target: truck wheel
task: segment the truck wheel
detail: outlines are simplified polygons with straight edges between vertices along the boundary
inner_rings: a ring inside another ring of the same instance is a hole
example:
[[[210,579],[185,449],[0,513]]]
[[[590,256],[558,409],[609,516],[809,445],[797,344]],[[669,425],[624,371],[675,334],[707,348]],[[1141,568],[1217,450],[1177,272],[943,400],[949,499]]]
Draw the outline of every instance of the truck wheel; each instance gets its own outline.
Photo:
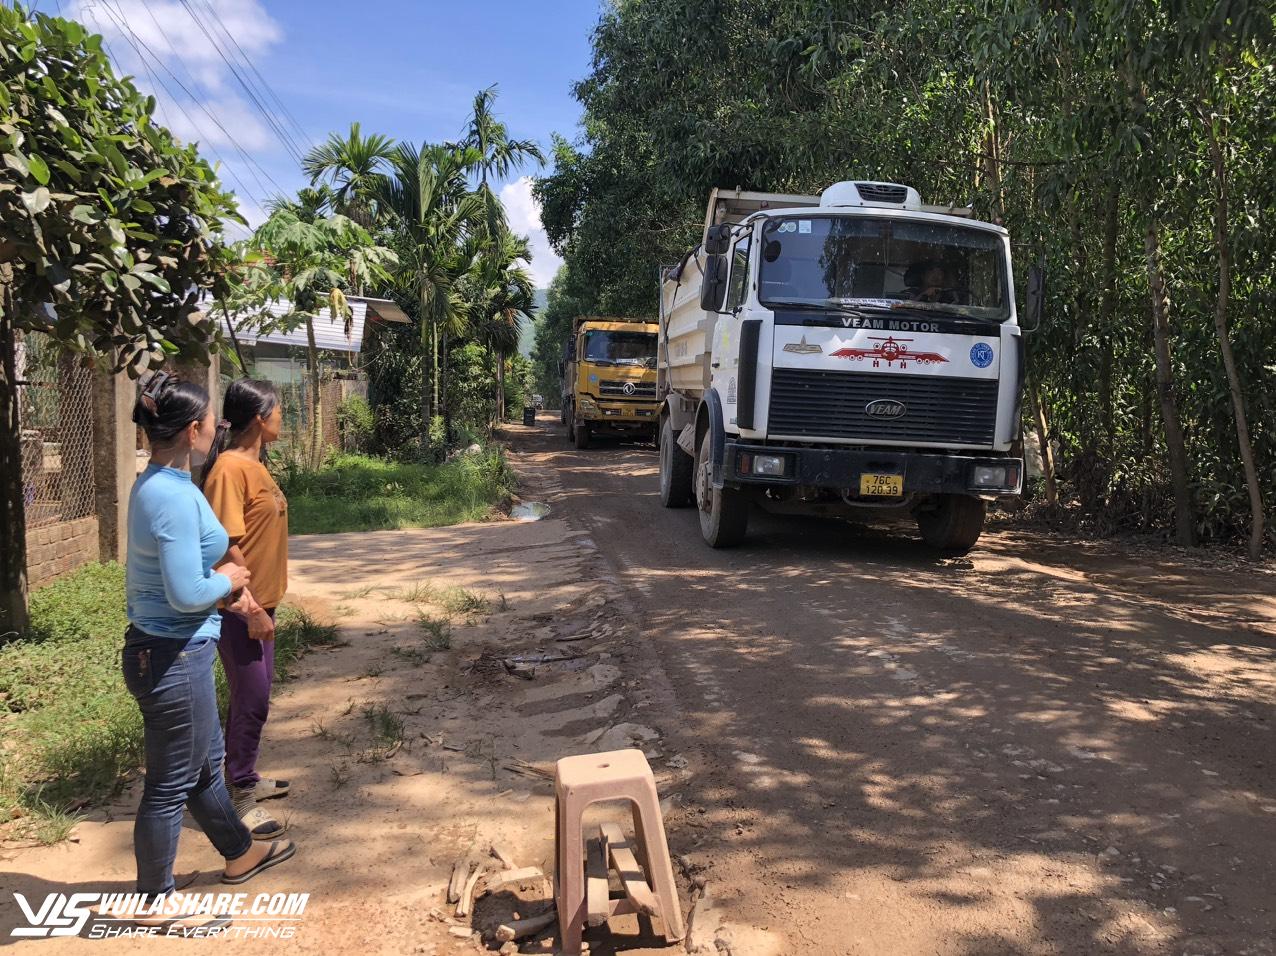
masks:
[[[577,420],[574,425],[572,432],[574,444],[577,449],[588,449],[590,442],[590,432],[589,425],[585,422]]]
[[[986,503],[981,499],[965,495],[950,494],[941,496],[935,508],[919,512],[917,516],[918,525],[926,544],[948,556],[961,556],[969,552],[977,542],[982,532],[986,511]]]
[[[695,490],[702,536],[709,546],[716,549],[737,546],[746,536],[748,520],[748,501],[739,490],[730,488],[714,489],[712,481],[710,433],[707,429],[699,446],[695,469]]]
[[[694,496],[693,479],[694,460],[677,445],[676,436],[667,417],[659,430],[660,488],[660,501],[665,508],[681,508],[691,504]]]

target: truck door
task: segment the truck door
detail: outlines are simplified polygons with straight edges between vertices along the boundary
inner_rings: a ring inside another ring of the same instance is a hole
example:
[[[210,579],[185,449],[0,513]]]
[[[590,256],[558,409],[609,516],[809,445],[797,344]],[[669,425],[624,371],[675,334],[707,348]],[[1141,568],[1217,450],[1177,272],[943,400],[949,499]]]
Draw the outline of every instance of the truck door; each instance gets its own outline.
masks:
[[[743,307],[749,295],[751,234],[746,234],[738,239],[729,253],[731,262],[727,289],[722,310],[718,317],[715,328],[712,382],[723,404],[724,423],[729,431],[737,432],[737,397],[739,386],[740,319]]]

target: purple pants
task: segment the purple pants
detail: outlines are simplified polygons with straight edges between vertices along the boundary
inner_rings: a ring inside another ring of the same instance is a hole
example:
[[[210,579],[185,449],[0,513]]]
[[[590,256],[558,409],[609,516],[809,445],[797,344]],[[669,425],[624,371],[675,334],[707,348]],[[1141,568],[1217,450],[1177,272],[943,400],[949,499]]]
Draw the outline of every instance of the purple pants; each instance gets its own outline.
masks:
[[[247,621],[227,610],[222,614],[221,633],[218,650],[228,682],[230,697],[225,730],[225,775],[232,785],[241,787],[254,786],[259,780],[256,765],[263,726],[267,720],[274,670],[275,641],[257,641],[249,636]],[[274,620],[275,610],[269,609],[268,613]]]

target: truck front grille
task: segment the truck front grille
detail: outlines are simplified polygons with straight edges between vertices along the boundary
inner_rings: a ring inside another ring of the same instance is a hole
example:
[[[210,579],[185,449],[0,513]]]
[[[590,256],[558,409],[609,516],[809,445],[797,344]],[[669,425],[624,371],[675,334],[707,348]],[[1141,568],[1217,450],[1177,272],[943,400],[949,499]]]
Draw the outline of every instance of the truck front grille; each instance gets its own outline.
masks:
[[[768,435],[990,446],[994,442],[998,391],[998,380],[946,378],[919,375],[879,374],[777,368],[773,370]],[[866,405],[883,400],[902,403],[906,408],[902,417],[887,419],[868,415]]]
[[[656,383],[630,382],[615,380],[602,380],[599,384],[599,391],[600,397],[611,397],[636,400],[643,399],[655,399],[657,392]],[[624,390],[626,385],[631,385],[635,388],[632,393],[628,393]]]

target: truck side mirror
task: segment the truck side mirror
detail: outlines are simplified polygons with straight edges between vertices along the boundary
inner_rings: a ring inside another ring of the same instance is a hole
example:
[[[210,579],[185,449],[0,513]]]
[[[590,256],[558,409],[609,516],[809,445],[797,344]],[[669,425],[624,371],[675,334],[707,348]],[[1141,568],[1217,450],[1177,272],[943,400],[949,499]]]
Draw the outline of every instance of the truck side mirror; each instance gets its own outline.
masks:
[[[718,256],[726,253],[729,247],[731,235],[731,226],[727,224],[717,224],[709,227],[706,233],[704,248],[707,255]]]
[[[574,361],[576,358],[576,344],[574,339],[569,342],[567,349],[567,355],[568,361]]]
[[[707,312],[716,312],[720,310],[727,284],[728,266],[727,256],[719,255],[708,256],[700,291],[700,307]]]
[[[1027,324],[1020,324],[1024,331],[1035,331],[1040,327],[1041,323],[1045,297],[1045,271],[1042,265],[1036,264],[1029,267],[1026,297],[1026,314]]]

